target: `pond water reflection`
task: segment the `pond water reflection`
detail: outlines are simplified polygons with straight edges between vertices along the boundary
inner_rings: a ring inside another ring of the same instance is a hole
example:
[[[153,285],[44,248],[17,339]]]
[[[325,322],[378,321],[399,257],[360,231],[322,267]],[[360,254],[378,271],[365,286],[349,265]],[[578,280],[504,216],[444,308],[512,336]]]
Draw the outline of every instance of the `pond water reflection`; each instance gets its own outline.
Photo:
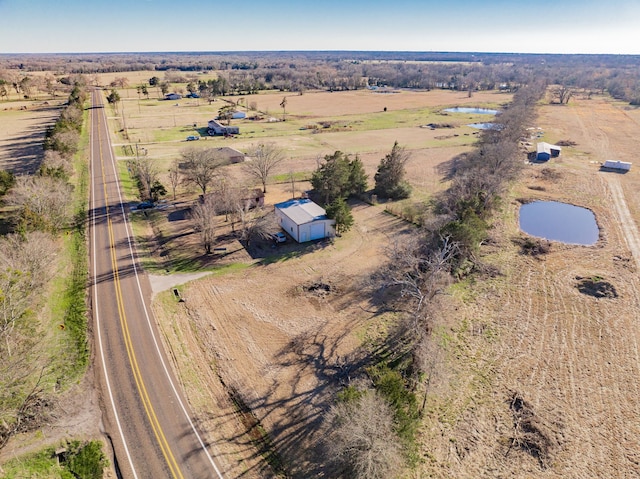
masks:
[[[551,201],[536,201],[520,206],[519,223],[520,229],[529,235],[569,244],[592,245],[598,241],[599,231],[594,214],[591,210],[566,203]]]
[[[451,113],[459,113],[476,114],[480,114],[495,115],[499,112],[497,110],[482,108],[462,107],[456,107],[452,108],[448,108],[443,110],[443,111]]]
[[[473,128],[485,130],[483,129],[494,129],[492,128],[498,129],[502,126],[501,125],[494,123],[488,122],[484,122],[486,123],[476,123],[468,124],[468,126]]]

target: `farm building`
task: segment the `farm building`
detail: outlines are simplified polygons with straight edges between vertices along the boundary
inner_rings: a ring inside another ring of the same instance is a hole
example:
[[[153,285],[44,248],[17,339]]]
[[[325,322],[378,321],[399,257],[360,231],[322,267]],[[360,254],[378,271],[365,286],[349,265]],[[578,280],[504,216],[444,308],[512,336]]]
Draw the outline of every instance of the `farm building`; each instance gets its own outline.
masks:
[[[602,169],[611,170],[623,171],[625,172],[630,170],[632,163],[612,160],[606,160],[602,165]]]
[[[293,239],[300,243],[334,236],[335,233],[334,228],[335,220],[327,218],[326,211],[322,207],[308,199],[301,199],[286,201],[275,205],[275,212],[279,223],[282,229],[288,233]]]
[[[245,161],[245,154],[233,148],[229,147],[220,147],[214,149],[214,158],[222,160],[226,164],[241,163]]]
[[[182,98],[183,97],[179,94],[175,93],[170,93],[165,95],[165,100],[178,100]]]
[[[550,144],[543,142],[539,142],[541,143],[537,143],[537,148],[536,161],[547,161],[551,158],[554,158],[559,156],[562,149],[561,147],[556,145]]]
[[[219,135],[225,135],[239,134],[239,127],[235,126],[225,126],[221,124],[216,120],[210,120],[208,123],[208,132],[210,136]]]

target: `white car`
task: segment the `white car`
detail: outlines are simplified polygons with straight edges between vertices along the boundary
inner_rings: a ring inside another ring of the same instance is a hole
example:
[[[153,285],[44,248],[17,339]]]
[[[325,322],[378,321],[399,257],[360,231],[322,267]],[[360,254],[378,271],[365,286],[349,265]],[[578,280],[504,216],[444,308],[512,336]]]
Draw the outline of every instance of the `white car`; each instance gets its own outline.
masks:
[[[284,233],[280,231],[280,232],[275,233],[272,235],[274,242],[278,243],[282,243],[286,242],[287,238],[285,234]]]

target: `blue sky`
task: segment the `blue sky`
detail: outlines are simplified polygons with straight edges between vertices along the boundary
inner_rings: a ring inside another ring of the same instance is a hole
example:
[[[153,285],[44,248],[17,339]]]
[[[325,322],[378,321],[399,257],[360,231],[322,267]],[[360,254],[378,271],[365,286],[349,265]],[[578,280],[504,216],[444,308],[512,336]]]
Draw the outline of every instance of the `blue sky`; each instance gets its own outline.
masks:
[[[327,0],[314,2],[283,0],[174,1],[160,0],[0,0],[0,53],[199,51],[293,50],[473,51],[484,52],[640,54],[640,0],[474,0],[368,0]]]

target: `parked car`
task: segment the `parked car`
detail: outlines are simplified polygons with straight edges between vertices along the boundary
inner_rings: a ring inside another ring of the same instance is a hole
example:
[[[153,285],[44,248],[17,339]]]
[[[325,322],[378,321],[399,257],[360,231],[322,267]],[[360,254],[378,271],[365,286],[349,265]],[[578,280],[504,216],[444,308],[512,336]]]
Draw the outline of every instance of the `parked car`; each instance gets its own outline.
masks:
[[[279,232],[273,234],[272,237],[275,243],[283,243],[287,241],[287,237],[286,236],[283,232],[279,231]]]
[[[196,135],[191,135],[186,138],[186,141],[192,141],[199,140],[200,138],[200,136]]]
[[[150,209],[154,207],[154,204],[150,201],[145,201],[138,204],[137,207],[138,210]]]

